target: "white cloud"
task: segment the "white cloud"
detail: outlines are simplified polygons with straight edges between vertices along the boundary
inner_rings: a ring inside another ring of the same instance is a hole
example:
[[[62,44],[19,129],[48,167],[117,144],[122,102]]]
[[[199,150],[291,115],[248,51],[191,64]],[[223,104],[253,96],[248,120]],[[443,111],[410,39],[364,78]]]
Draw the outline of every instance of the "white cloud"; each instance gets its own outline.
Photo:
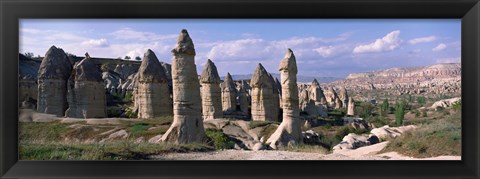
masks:
[[[414,44],[423,43],[431,42],[436,40],[438,38],[435,36],[427,36],[429,37],[424,37],[416,38],[409,40],[408,43],[414,45]]]
[[[328,57],[334,53],[335,47],[331,46],[324,46],[320,47],[316,49],[313,50],[315,51],[319,54],[324,57]]]
[[[438,63],[460,63],[461,61],[461,57],[450,57],[448,58],[440,58],[435,61]]]
[[[400,32],[401,31],[397,30],[389,33],[387,35],[380,39],[376,39],[373,43],[363,45],[359,45],[354,48],[353,53],[361,53],[380,52],[391,51],[399,47],[401,41],[399,37]]]
[[[322,46],[318,48],[312,50],[318,53],[321,56],[325,58],[336,56],[340,54],[342,54],[351,51],[351,47],[350,47],[347,45],[340,45],[334,46],[331,45],[327,46]]]
[[[83,45],[98,47],[108,47],[109,45],[109,41],[108,43],[107,39],[101,38],[103,39],[92,39],[85,41],[82,42]]]
[[[133,29],[129,28],[125,28],[118,30],[111,33],[109,34],[115,37],[113,38],[124,40],[135,40],[146,41],[159,40],[174,39],[178,37],[178,34],[168,34],[166,35],[158,34],[151,32],[147,32],[137,31]]]
[[[443,43],[438,44],[434,49],[433,47],[432,51],[441,51],[446,49],[447,45]]]
[[[223,61],[224,59],[229,61],[233,58],[237,59],[250,60],[248,59],[254,60],[258,60],[262,58],[265,58],[268,53],[269,49],[268,50],[269,43],[262,39],[253,39],[249,38],[247,39],[233,40],[231,41],[217,42],[212,46],[210,51],[206,54],[207,58]]]

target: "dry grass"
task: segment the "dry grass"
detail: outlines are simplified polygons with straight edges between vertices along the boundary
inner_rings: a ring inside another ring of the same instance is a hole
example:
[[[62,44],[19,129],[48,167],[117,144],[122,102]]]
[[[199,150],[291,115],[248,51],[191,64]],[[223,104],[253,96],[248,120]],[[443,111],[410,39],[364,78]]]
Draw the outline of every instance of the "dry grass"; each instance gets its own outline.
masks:
[[[433,119],[429,122],[422,123],[415,131],[408,133],[396,139],[392,139],[385,149],[381,151],[384,152],[394,151],[409,156],[421,158],[434,157],[444,155],[461,155],[461,112],[455,112],[451,114],[438,119]]]

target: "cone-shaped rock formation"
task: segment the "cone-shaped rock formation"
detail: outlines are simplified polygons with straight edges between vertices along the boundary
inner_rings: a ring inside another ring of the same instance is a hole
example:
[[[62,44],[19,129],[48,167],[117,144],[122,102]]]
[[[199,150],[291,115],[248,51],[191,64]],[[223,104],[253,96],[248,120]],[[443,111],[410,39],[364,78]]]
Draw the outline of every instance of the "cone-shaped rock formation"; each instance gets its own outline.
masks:
[[[37,111],[44,113],[53,114],[59,116],[64,116],[64,111],[68,108],[67,95],[67,85],[72,69],[72,65],[69,60],[67,56],[63,50],[54,46],[52,46],[47,52],[41,63],[38,73],[38,94]]]
[[[220,118],[223,116],[222,107],[222,94],[220,86],[220,78],[216,67],[214,63],[209,59],[208,59],[206,64],[200,77],[201,88],[202,100],[202,111],[203,119],[206,120]]]
[[[166,75],[164,69],[161,65],[158,59],[152,50],[149,49],[144,55],[142,62],[136,76],[136,81],[132,82],[135,90],[134,95],[134,101],[138,108],[138,118],[150,118],[168,115],[172,115],[172,104],[170,99],[170,95],[168,87],[168,83]]]
[[[251,110],[252,120],[267,121],[273,121],[278,118],[273,114],[274,109],[273,104],[273,91],[272,82],[270,77],[268,73],[263,66],[259,63],[255,71],[252,76],[250,84],[251,88]]]
[[[73,70],[70,77],[68,88],[68,96],[67,96],[69,107],[65,112],[65,116],[69,117],[80,118],[101,118],[106,117],[106,103],[105,86],[104,82],[102,78],[102,73],[100,69],[96,65],[90,57],[87,52],[84,59],[74,65]]]
[[[236,89],[235,84],[230,74],[231,73],[227,73],[222,84],[221,83],[222,93],[222,107],[224,114],[229,115],[233,114],[236,110],[236,93],[237,93]]]

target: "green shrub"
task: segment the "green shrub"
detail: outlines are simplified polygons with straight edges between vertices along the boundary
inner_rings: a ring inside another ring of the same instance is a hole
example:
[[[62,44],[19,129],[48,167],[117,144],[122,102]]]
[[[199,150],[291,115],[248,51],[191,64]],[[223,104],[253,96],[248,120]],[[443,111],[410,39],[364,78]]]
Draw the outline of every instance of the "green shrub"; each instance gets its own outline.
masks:
[[[128,91],[128,93],[127,91],[123,100],[127,102],[131,102],[132,100],[133,95],[132,92]]]
[[[422,117],[427,117],[427,112],[428,111],[424,110],[422,112]]]
[[[415,113],[415,117],[420,117],[421,114],[420,111],[416,110],[413,112]]]
[[[136,136],[140,133],[146,131],[149,127],[149,125],[145,123],[137,123],[130,127],[131,136],[135,137]]]
[[[457,101],[459,102],[456,102],[452,104],[452,108],[456,111],[461,111],[462,105],[461,101]]]
[[[426,103],[426,98],[422,96],[418,96],[420,97],[417,97],[417,103],[421,105],[422,106],[424,106]]]
[[[213,140],[213,143],[216,149],[229,149],[233,148],[235,143],[228,138],[224,133],[217,129],[212,129],[210,128],[206,130],[206,134],[209,138]]]

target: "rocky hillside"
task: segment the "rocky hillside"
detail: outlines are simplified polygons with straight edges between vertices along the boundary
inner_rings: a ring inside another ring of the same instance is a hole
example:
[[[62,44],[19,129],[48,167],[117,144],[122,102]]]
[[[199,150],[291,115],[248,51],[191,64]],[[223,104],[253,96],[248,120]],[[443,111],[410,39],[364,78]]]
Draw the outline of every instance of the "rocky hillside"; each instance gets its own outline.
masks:
[[[365,90],[384,90],[387,95],[418,94],[446,94],[454,96],[459,96],[461,91],[461,63],[446,63],[444,64],[438,64],[420,67],[394,68],[362,73],[355,73],[351,74],[345,79],[336,81],[331,83],[323,84],[324,87],[337,86],[344,86],[349,90],[356,92],[359,92]]]
[[[342,79],[337,77],[333,77],[311,76],[307,76],[297,75],[297,82],[302,83],[311,83],[315,78],[318,82],[323,83],[327,83],[331,82]],[[232,75],[232,78],[235,80],[250,80],[252,75],[253,74],[245,74],[241,75],[241,74],[239,75]],[[280,74],[276,73],[271,73],[272,76],[277,78],[280,79]],[[221,76],[222,81],[224,77],[225,76]]]

